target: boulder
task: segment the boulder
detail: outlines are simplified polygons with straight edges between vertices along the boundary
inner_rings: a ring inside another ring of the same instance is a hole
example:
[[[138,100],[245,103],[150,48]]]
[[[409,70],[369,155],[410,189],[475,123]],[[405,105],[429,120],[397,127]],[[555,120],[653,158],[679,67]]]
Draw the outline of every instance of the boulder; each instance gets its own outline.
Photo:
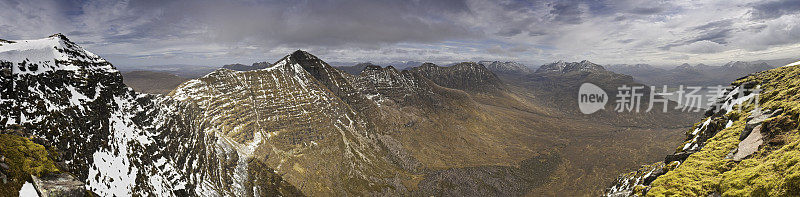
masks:
[[[762,125],[757,125],[744,140],[739,143],[738,148],[732,159],[735,161],[741,161],[746,157],[756,152],[761,144],[763,144],[763,136],[761,132]]]
[[[61,173],[57,174],[48,174],[41,177],[32,176],[34,186],[36,190],[37,190],[41,197],[49,197],[53,196],[64,197],[81,197],[85,195],[84,183],[80,181],[73,176],[69,174],[65,173]]]
[[[692,154],[696,152],[697,151],[683,151],[671,155],[667,155],[665,159],[665,163],[670,163],[674,161],[677,161],[682,162],[686,159]]]

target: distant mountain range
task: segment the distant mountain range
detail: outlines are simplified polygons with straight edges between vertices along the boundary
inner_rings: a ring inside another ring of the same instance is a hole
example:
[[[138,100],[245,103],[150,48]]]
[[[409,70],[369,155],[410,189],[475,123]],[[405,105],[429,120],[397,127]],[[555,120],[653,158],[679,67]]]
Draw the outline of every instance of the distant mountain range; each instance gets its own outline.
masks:
[[[487,61],[480,61],[477,63],[484,66],[491,71],[497,74],[528,74],[532,73],[532,70],[526,66],[520,63],[514,62]]]
[[[253,65],[233,64],[224,65],[222,68],[227,69],[238,71],[246,71],[262,69],[269,67],[272,63],[264,62],[259,62],[255,63],[251,64]]]
[[[636,64],[632,65],[622,64],[608,66],[608,70],[614,72],[633,76],[638,81],[646,84],[659,86],[664,85],[674,86],[681,85],[701,86],[720,85],[725,85],[738,78],[761,71],[768,70],[793,61],[789,59],[784,59],[780,60],[747,62],[741,61],[733,61],[721,66],[710,66],[703,64],[691,65],[686,63],[670,69],[666,69],[652,66],[647,64]]]

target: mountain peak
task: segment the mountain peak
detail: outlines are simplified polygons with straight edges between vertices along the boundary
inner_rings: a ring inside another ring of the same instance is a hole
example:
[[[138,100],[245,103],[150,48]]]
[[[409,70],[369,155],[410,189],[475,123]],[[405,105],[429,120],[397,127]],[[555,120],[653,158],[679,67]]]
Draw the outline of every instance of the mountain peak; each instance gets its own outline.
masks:
[[[33,40],[29,40],[7,41],[0,45],[0,62],[8,62],[13,63],[13,72],[21,74],[39,74],[52,71],[61,70],[78,70],[82,68],[90,69],[90,67],[109,71],[116,71],[107,61],[75,44],[62,34],[55,34],[46,38]]]
[[[298,60],[317,60],[319,59],[315,56],[305,51],[301,50],[297,50],[290,55],[291,58]]]
[[[58,33],[48,36],[48,38],[57,38],[68,41],[68,38],[64,35],[61,33]]]

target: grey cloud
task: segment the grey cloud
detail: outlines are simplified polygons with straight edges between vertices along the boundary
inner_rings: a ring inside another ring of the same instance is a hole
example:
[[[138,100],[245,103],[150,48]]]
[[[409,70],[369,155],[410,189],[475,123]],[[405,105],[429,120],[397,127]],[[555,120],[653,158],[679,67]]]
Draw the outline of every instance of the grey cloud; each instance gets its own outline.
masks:
[[[495,35],[507,37],[509,37],[521,34],[522,32],[522,30],[517,28],[510,28],[496,33]]]
[[[687,33],[695,33],[699,35],[683,40],[681,40],[667,44],[663,46],[659,47],[659,49],[664,50],[669,50],[674,47],[689,45],[697,43],[701,41],[708,41],[719,44],[728,44],[730,39],[735,31],[735,30],[732,26],[734,22],[730,19],[714,21],[701,25],[689,28]],[[694,52],[698,52],[697,50]]]
[[[665,9],[662,7],[638,7],[631,9],[630,12],[631,13],[643,15],[647,15],[656,14],[663,12]]]
[[[752,4],[752,18],[757,20],[768,19],[772,19],[780,17],[784,15],[791,14],[795,14],[800,12],[800,1],[794,0],[779,0],[775,1],[769,1]]]
[[[580,8],[578,3],[573,2],[569,1],[559,1],[552,4],[552,8],[549,12],[552,16],[554,21],[570,24],[578,24],[582,22],[581,16],[583,13]]]
[[[733,24],[733,20],[729,19],[724,19],[726,20],[722,20],[710,22],[706,24],[694,27],[693,30],[706,30],[724,28],[731,28],[729,27]]]
[[[730,36],[733,30],[734,29],[716,29],[718,30],[709,31],[705,32],[699,36],[696,37],[685,42],[688,43],[693,43],[699,41],[709,41],[714,42],[720,44],[727,44]]]

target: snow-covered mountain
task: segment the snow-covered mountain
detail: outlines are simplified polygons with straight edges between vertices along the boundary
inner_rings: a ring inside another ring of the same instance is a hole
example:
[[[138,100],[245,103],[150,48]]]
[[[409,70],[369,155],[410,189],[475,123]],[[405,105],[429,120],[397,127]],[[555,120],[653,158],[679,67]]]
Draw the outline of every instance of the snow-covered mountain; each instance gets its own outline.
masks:
[[[53,147],[63,154],[65,169],[86,183],[86,189],[103,196],[211,194],[249,194],[268,191],[267,187],[243,190],[235,185],[253,185],[253,174],[243,169],[231,171],[227,163],[240,161],[225,137],[217,137],[215,133],[206,132],[209,123],[200,119],[203,115],[199,108],[181,103],[171,98],[137,93],[123,84],[121,75],[109,62],[83,49],[59,33],[47,38],[36,40],[7,41],[0,44],[0,66],[3,86],[0,103],[0,128],[19,128],[29,135],[41,138],[45,145]],[[290,192],[297,190],[285,189]]]
[[[601,71],[606,70],[602,66],[593,63],[586,60],[579,62],[569,62],[559,61],[554,63],[548,64],[543,65],[536,70],[535,73],[558,73],[581,72],[588,72]]]
[[[526,66],[520,63],[514,62],[487,61],[480,61],[477,63],[484,66],[491,71],[500,74],[505,74],[526,75],[532,73],[532,70]]]

